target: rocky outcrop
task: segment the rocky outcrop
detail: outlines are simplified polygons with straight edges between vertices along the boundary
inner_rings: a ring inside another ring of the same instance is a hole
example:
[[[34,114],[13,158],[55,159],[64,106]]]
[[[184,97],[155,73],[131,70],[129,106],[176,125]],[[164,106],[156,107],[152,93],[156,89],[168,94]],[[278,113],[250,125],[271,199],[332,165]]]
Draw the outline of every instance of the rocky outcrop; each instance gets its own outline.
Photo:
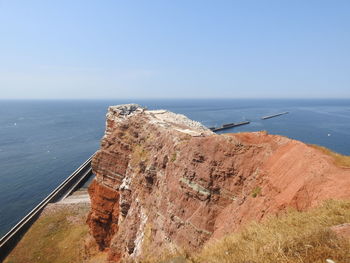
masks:
[[[251,220],[260,220],[269,214],[276,213],[290,206],[302,210],[315,206],[325,199],[350,199],[350,169],[336,167],[333,163],[331,157],[300,142],[280,136],[269,135],[265,132],[216,135],[199,123],[188,119],[184,116],[163,110],[151,111],[134,104],[110,107],[107,114],[106,131],[101,144],[101,148],[93,158],[92,165],[96,177],[89,190],[92,206],[88,219],[89,229],[102,250],[108,249],[110,262],[117,262],[121,259],[137,260],[144,255],[161,253],[165,250],[174,251],[180,249],[195,250],[202,247],[205,243],[236,230]]]
[[[337,225],[330,228],[331,230],[332,231],[339,237],[350,240],[350,223],[346,223],[338,225]]]

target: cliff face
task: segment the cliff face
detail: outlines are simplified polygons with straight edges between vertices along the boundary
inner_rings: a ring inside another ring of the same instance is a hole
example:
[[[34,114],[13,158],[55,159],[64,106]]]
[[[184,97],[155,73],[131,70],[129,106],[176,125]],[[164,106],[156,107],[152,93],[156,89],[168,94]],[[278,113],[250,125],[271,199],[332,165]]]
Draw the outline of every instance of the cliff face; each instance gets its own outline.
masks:
[[[189,120],[184,116],[165,111],[148,111],[134,104],[110,107],[107,114],[106,131],[99,150],[93,159],[92,166],[96,177],[89,190],[92,206],[88,219],[90,230],[101,249],[108,249],[109,260],[117,262],[122,258],[136,259],[150,253],[156,254],[168,250],[173,251],[184,248],[192,251],[201,247],[210,240],[218,238],[237,229],[250,220],[260,220],[269,214],[278,212],[290,206],[303,210],[316,205],[326,199],[350,199],[350,169],[336,167],[329,156],[300,142],[279,136],[269,135],[264,132],[216,135],[199,123]]]

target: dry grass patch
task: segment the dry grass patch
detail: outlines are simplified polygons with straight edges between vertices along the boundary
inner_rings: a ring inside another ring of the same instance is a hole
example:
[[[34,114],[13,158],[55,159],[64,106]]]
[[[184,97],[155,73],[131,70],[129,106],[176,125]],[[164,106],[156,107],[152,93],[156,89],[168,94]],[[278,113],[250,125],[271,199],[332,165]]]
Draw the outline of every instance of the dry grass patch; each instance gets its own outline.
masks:
[[[131,161],[130,161],[132,166],[136,166],[140,164],[140,162],[144,162],[144,163],[148,161],[149,157],[149,152],[145,149],[144,145],[138,144],[134,146],[133,151],[131,157]]]
[[[172,154],[170,160],[171,162],[175,162],[177,158],[177,153],[175,152],[173,153]]]
[[[331,156],[333,158],[334,162],[334,164],[341,167],[345,167],[349,168],[350,166],[350,156],[343,155],[332,151],[325,147],[317,145],[310,144],[310,146],[322,152],[327,155]]]
[[[197,255],[192,258],[189,262],[222,263],[261,263],[259,262],[268,263],[325,263],[327,259],[331,259],[338,263],[350,262],[350,241],[339,238],[329,230],[329,226],[350,222],[350,202],[334,201],[327,201],[321,207],[305,212],[289,211],[285,214],[277,217],[271,217],[262,223],[253,223],[240,232],[235,234],[230,235],[215,243],[209,244]]]
[[[85,221],[89,206],[80,206],[75,204],[74,206],[56,206],[44,212],[28,231],[16,247],[6,259],[4,263],[57,263],[82,262],[86,259],[85,254],[84,242],[88,235],[88,227]]]

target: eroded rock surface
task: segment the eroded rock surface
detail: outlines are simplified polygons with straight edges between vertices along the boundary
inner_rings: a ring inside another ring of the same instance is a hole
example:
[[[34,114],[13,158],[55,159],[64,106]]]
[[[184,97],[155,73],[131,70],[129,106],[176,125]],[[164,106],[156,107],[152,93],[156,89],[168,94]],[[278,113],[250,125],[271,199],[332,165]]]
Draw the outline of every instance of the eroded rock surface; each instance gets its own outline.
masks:
[[[344,238],[350,240],[350,223],[345,223],[343,224],[337,225],[330,228],[338,237]]]
[[[232,232],[251,220],[260,220],[269,214],[276,213],[290,206],[303,210],[316,205],[326,199],[350,199],[350,169],[335,167],[330,156],[300,142],[280,136],[270,135],[264,132],[216,135],[199,123],[188,119],[184,116],[163,110],[151,111],[133,104],[110,107],[107,114],[106,131],[99,150],[93,159],[92,164],[96,177],[89,190],[92,208],[88,218],[90,229],[101,250],[108,249],[110,262],[118,262],[122,259],[139,260],[143,255],[161,253],[166,250],[175,251],[182,248],[193,251],[201,247],[207,242]]]

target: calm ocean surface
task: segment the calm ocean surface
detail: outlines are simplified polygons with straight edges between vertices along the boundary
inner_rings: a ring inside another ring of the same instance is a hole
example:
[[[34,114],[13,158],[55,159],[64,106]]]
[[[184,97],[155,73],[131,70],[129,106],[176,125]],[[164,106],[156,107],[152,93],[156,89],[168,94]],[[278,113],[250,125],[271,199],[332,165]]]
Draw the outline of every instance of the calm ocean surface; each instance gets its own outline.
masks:
[[[126,103],[138,103],[152,109],[166,109],[186,115],[190,118],[201,122],[207,126],[218,126],[224,123],[250,120],[251,124],[230,129],[224,132],[260,131],[265,130],[272,134],[280,134],[309,143],[322,145],[340,153],[350,155],[350,100],[135,100],[131,101],[121,100],[109,101],[0,101],[0,236],[7,232],[10,228],[38,203],[63,180],[68,176],[99,147],[99,141],[103,134],[105,126],[105,116],[108,106]],[[262,121],[260,117],[289,110],[289,114]]]

